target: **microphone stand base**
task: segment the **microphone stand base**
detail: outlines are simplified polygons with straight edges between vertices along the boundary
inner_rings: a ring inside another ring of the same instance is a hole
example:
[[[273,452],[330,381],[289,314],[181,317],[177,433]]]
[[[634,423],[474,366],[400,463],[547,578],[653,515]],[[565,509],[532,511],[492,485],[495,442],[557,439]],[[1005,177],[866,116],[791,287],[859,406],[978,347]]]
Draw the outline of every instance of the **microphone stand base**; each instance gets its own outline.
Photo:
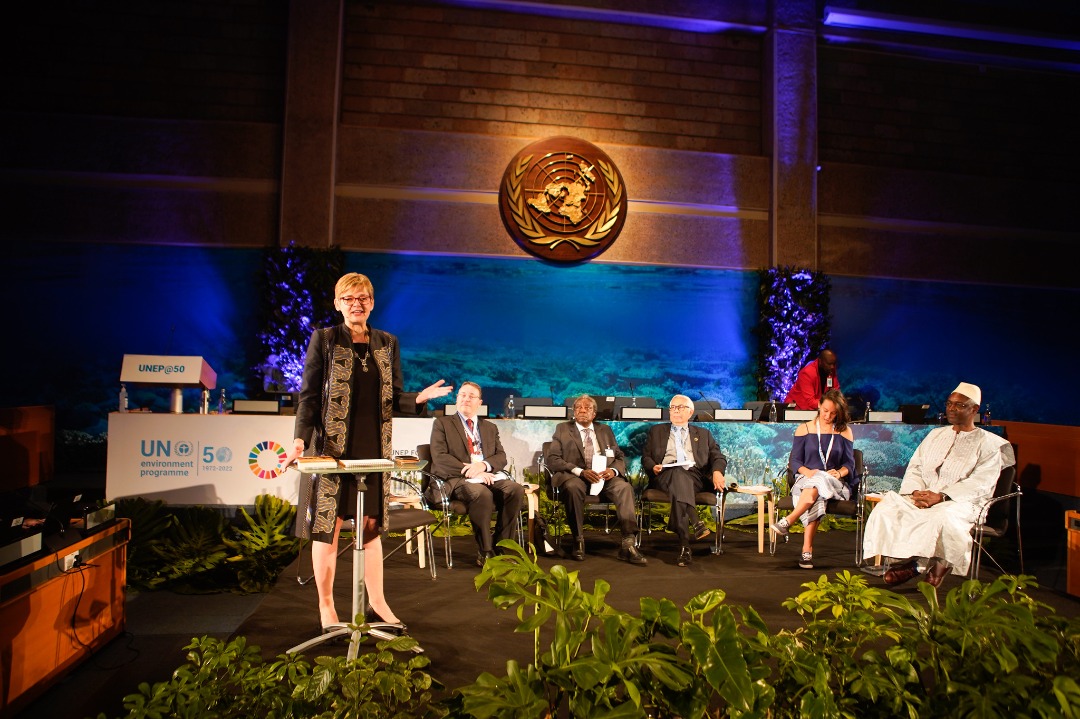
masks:
[[[381,640],[391,640],[403,635],[404,625],[396,623],[382,622],[368,623],[365,631],[358,629],[354,630],[346,623],[339,622],[327,626],[323,634],[310,639],[287,650],[287,653],[301,653],[312,647],[328,642],[333,642],[339,638],[351,635],[349,642],[348,659],[355,659],[358,653],[361,638],[366,634]],[[412,653],[419,654],[424,653],[424,649],[418,645],[410,649]]]

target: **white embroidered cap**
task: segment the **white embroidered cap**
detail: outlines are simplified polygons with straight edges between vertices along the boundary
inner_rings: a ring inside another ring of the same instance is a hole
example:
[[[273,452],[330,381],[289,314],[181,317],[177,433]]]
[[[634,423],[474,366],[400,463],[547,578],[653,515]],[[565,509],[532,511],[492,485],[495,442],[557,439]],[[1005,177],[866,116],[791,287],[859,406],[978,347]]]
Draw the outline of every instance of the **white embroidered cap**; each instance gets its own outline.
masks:
[[[981,405],[981,389],[977,386],[973,384],[965,382],[961,382],[953,392],[964,395],[977,405]]]

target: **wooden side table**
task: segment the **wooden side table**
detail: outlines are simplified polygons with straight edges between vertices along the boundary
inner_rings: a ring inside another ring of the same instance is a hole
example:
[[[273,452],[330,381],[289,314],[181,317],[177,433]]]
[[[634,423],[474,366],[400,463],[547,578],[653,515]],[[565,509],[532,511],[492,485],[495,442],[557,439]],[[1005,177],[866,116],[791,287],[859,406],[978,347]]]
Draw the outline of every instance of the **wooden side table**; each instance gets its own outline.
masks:
[[[539,507],[539,494],[541,486],[536,484],[524,483],[527,515],[527,524],[528,534],[524,541],[528,542],[533,535],[536,514],[538,513]]]
[[[771,532],[775,507],[775,503],[772,488],[762,485],[749,486],[737,485],[730,485],[723,490],[720,514],[720,546],[722,551],[723,536],[725,521],[726,500],[729,493],[749,494],[756,497],[757,503],[758,547],[759,555],[764,553],[766,530],[765,518],[767,504],[768,527]]]
[[[422,502],[420,497],[415,495],[396,495],[390,494],[388,501],[391,504],[396,504],[407,508],[424,509]],[[417,549],[417,555],[419,568],[423,569],[427,567],[426,542],[415,542]],[[405,529],[405,535],[406,541],[405,550],[406,554],[413,554],[413,541],[414,529]]]

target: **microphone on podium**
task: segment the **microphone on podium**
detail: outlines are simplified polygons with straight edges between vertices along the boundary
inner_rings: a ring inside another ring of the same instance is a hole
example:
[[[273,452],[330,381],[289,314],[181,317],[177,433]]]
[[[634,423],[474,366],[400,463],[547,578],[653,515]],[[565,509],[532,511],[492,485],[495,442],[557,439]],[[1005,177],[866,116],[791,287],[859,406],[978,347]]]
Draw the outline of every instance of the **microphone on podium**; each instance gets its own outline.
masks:
[[[720,403],[712,401],[705,396],[703,392],[699,390],[699,395],[704,402],[708,405],[709,409],[708,411],[699,411],[695,416],[696,421],[714,421],[715,419],[713,411],[721,408]]]

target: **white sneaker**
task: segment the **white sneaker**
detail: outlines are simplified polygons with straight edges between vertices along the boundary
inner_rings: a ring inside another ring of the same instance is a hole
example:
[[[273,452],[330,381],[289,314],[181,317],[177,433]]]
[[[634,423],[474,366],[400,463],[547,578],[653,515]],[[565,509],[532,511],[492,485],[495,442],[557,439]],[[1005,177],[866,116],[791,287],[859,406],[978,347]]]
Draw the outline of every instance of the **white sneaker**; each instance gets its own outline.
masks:
[[[802,552],[799,563],[799,567],[803,569],[813,569],[814,565],[812,559],[812,553],[808,552]]]
[[[789,524],[786,518],[782,518],[777,522],[771,525],[770,529],[778,535],[783,536],[787,536],[789,533]]]

